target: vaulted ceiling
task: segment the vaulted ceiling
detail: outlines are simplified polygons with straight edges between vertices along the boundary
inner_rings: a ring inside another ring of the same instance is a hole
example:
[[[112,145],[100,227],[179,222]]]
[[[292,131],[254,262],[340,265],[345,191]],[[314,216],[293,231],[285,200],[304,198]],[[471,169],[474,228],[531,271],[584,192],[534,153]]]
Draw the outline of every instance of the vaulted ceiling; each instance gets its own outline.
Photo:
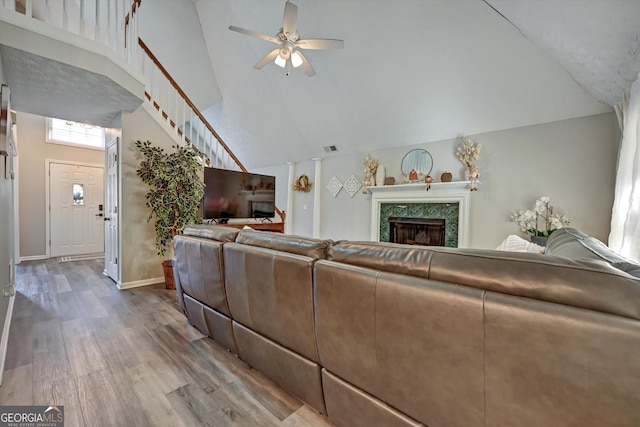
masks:
[[[304,160],[324,155],[323,146],[336,145],[342,153],[422,143],[611,111],[611,106],[620,99],[640,70],[640,2],[633,0],[488,0],[394,0],[361,1],[351,0],[297,0],[299,14],[298,31],[301,37],[322,37],[344,39],[344,50],[304,52],[318,74],[311,79],[296,69],[289,78],[282,69],[272,64],[259,71],[251,67],[276,45],[227,30],[230,24],[274,36],[282,24],[284,1],[199,1],[195,4],[222,100],[207,110],[207,117],[242,160],[254,167]]]
[[[608,112],[640,73],[640,0],[293,0],[298,6],[298,32],[302,38],[325,37],[345,40],[343,50],[304,52],[318,74],[310,78],[296,69],[288,78],[283,70],[271,63],[259,71],[251,67],[276,45],[228,30],[229,24],[274,36],[281,26],[285,0],[144,0],[141,9],[141,36],[207,117],[234,152],[250,169],[325,156],[324,146],[337,145],[340,154],[432,142],[479,133]],[[24,75],[20,61],[7,60],[13,51],[1,49],[5,72],[15,80]],[[38,99],[38,104],[53,110],[78,100],[58,98],[51,100]],[[21,97],[25,104],[32,96]]]

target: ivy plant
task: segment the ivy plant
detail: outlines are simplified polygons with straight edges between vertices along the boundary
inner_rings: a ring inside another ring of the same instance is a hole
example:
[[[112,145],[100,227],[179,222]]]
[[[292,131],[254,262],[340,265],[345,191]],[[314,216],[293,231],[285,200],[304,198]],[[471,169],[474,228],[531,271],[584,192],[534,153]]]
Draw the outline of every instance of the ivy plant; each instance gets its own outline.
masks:
[[[165,256],[167,244],[177,235],[181,234],[186,225],[199,223],[203,220],[198,214],[203,199],[205,185],[201,177],[203,166],[198,153],[193,148],[176,145],[172,147],[176,150],[168,153],[162,148],[154,145],[148,140],[143,142],[139,140],[134,144],[143,157],[136,173],[149,188],[145,195],[147,201],[145,205],[151,209],[147,222],[151,221],[155,216],[155,229],[156,235],[155,246],[159,256]]]

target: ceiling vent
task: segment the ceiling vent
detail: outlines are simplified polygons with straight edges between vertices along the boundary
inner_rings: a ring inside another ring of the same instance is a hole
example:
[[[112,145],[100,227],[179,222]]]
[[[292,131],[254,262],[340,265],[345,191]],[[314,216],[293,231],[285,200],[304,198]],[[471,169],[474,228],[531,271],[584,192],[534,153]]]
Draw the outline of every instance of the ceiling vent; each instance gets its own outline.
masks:
[[[324,146],[323,148],[326,153],[330,153],[337,152],[338,150],[338,149],[335,145],[331,145],[329,146]]]

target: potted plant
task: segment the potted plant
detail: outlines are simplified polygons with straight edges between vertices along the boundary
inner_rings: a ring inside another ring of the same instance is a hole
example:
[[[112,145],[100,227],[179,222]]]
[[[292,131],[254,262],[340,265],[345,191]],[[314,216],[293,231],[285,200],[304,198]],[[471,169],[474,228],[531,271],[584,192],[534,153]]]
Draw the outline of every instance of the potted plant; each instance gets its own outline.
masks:
[[[561,215],[553,212],[552,200],[548,197],[544,196],[537,199],[532,210],[521,210],[513,213],[510,217],[510,221],[515,222],[519,225],[521,231],[530,235],[531,242],[542,246],[546,246],[546,240],[555,230],[569,224],[570,220],[566,215]]]
[[[148,223],[154,217],[156,235],[155,246],[159,256],[164,256],[168,245],[176,235],[181,234],[186,225],[200,223],[201,219],[199,213],[204,194],[204,183],[201,177],[203,167],[199,154],[190,147],[174,146],[175,151],[167,152],[161,147],[153,146],[151,141],[138,141],[134,144],[143,157],[137,170],[137,174],[149,188],[145,195],[147,201],[146,205],[151,211],[147,219]],[[163,264],[167,288],[174,289],[175,285],[170,260],[165,260]]]

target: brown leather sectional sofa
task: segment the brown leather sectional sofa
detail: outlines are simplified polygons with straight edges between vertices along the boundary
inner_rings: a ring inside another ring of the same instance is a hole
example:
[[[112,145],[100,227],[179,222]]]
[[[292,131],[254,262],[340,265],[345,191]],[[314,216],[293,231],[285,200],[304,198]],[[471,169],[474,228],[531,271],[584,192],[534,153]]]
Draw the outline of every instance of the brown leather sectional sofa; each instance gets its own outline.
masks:
[[[574,229],[560,229],[550,237],[545,255],[540,254],[409,246],[370,242],[336,242],[216,226],[192,226],[175,239],[174,271],[179,300],[191,323],[310,406],[329,417],[337,426],[462,426],[640,426],[640,267],[612,253],[602,243]]]

